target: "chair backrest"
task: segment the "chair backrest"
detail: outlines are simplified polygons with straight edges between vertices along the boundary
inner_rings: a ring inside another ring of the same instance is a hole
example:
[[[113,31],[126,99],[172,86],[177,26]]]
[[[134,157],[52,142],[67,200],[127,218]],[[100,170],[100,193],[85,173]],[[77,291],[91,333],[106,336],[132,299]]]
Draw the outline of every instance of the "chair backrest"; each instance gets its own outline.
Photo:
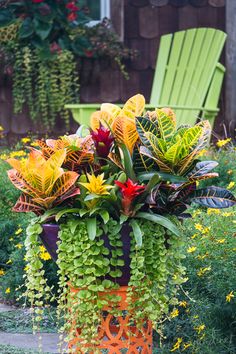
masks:
[[[197,28],[166,35],[161,37],[151,95],[150,104],[165,106],[184,106],[185,110],[179,109],[176,110],[178,124],[187,123],[194,124],[200,112],[199,108],[203,105],[210,87],[213,75],[224,45],[226,34],[222,31],[210,28]]]

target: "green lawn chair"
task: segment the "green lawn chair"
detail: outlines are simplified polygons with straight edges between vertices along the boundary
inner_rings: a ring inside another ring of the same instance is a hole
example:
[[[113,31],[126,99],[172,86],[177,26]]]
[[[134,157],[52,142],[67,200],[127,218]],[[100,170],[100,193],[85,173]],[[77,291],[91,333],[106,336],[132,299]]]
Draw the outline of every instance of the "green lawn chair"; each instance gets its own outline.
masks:
[[[213,127],[215,118],[219,110],[217,107],[223,79],[225,70],[224,66],[218,62],[226,39],[226,34],[222,31],[210,28],[196,28],[165,35],[161,37],[151,94],[150,104],[145,105],[147,109],[151,110],[157,107],[170,107],[176,111],[178,125],[183,124],[194,124],[199,116],[205,119],[208,119]],[[90,115],[96,110],[100,109],[100,102],[95,104],[69,104],[65,107],[71,109],[74,119],[81,124],[89,125]]]

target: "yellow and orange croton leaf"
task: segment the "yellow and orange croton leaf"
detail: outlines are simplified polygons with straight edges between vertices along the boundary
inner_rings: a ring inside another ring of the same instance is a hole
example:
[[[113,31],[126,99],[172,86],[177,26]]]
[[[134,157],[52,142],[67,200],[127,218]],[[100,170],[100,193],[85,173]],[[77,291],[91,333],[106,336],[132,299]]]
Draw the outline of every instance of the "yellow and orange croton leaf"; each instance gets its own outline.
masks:
[[[59,139],[56,140],[52,139],[47,139],[46,142],[42,141],[38,141],[39,146],[41,147],[43,156],[47,159],[54,153],[59,150],[65,149],[66,153],[65,157],[62,168],[63,167],[71,171],[79,171],[89,164],[94,161],[94,143],[91,134],[83,138],[79,137],[76,135],[70,135],[68,136],[63,136]]]
[[[63,200],[79,193],[79,189],[75,185],[78,175],[76,172],[70,171],[64,172],[63,168],[61,167],[65,159],[66,154],[66,150],[62,149],[57,151],[51,155],[49,159],[45,159],[42,153],[36,150],[32,150],[29,155],[28,159],[16,162],[16,159],[7,159],[8,163],[13,167],[8,173],[9,178],[16,188],[22,191],[23,195],[18,200],[14,208],[15,211],[32,211],[39,213],[40,209],[44,210],[60,204]]]

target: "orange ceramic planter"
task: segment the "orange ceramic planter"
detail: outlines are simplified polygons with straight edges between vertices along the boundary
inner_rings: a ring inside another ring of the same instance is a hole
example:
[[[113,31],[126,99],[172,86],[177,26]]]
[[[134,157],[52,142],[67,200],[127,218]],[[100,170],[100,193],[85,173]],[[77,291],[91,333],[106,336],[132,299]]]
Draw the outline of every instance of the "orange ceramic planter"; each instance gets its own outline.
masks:
[[[115,317],[109,313],[109,307],[104,308],[105,314],[101,320],[101,326],[98,330],[98,341],[99,343],[96,347],[96,351],[100,350],[101,351],[106,349],[109,354],[121,354],[123,349],[127,350],[126,354],[152,354],[152,325],[151,321],[144,321],[142,329],[139,329],[133,325],[131,327],[129,324],[130,317],[128,313],[122,316]],[[127,286],[121,286],[119,290],[110,291],[109,294],[120,296],[121,300],[118,305],[119,310],[127,310]],[[78,328],[76,337],[70,341],[68,347],[74,352],[73,348],[76,348],[83,339],[80,335],[80,331]],[[79,349],[77,349],[76,353],[84,353]],[[80,291],[76,289],[70,289],[74,292]],[[101,297],[103,297],[105,293],[100,293]]]

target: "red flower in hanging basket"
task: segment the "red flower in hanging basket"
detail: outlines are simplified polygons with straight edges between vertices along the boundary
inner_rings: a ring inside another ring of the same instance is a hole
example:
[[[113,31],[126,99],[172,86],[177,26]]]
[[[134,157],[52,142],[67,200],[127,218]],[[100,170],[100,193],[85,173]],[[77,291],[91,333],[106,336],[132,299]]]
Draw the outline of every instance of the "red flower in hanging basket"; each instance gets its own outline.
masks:
[[[92,131],[91,134],[94,141],[96,150],[99,157],[101,157],[106,158],[108,155],[110,151],[111,146],[114,140],[114,139],[111,134],[109,129],[105,128],[104,126],[100,125],[100,129],[99,127],[96,131]]]
[[[76,5],[74,1],[70,2],[66,5],[66,8],[72,11],[73,12],[78,11],[80,8],[77,6]]]
[[[145,190],[145,186],[139,185],[136,183],[135,183],[130,179],[129,179],[124,183],[119,182],[121,181],[115,181],[115,184],[120,188],[122,196],[122,210],[125,215],[130,215],[131,213],[131,205],[134,198],[140,194]]]
[[[76,20],[77,18],[77,14],[74,12],[70,13],[67,17],[68,21],[72,22]]]

